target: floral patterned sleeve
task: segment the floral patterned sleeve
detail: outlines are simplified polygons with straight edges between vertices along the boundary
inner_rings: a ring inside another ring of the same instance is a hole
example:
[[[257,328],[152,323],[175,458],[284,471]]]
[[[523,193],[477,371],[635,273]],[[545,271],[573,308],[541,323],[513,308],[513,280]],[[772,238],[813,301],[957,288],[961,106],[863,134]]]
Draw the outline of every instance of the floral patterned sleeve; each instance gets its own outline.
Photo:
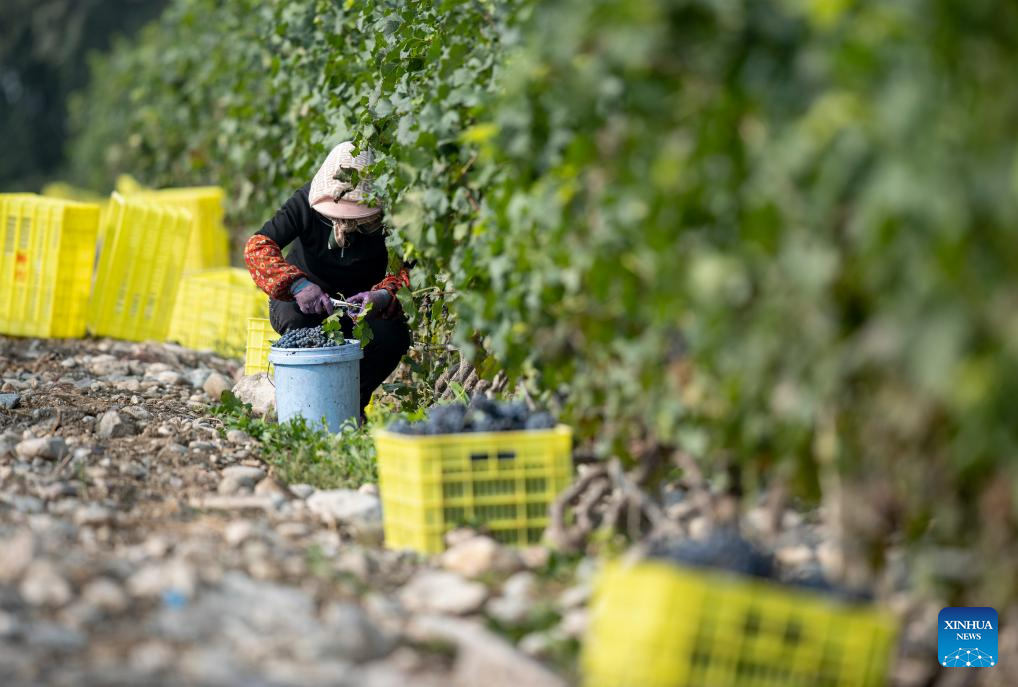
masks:
[[[399,290],[404,287],[409,287],[410,283],[408,268],[404,266],[397,275],[388,275],[380,282],[373,287],[372,290],[384,289],[389,291],[394,297]]]
[[[301,270],[285,261],[280,248],[275,241],[261,234],[254,234],[246,243],[244,253],[245,262],[256,285],[273,299],[283,301],[293,301],[294,297],[290,292],[290,288],[294,281],[306,276]]]

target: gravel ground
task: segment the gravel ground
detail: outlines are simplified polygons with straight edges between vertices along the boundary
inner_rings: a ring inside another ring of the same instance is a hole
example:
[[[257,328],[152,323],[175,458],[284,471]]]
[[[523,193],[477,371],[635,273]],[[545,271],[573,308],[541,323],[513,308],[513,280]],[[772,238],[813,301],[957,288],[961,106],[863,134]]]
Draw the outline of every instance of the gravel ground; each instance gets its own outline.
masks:
[[[284,485],[260,458],[257,443],[236,429],[224,434],[206,407],[239,378],[238,363],[168,345],[98,340],[52,341],[0,338],[0,686],[30,685],[391,686],[559,687],[576,683],[576,650],[587,623],[586,603],[597,562],[589,557],[557,566],[546,548],[509,549],[473,532],[461,532],[445,555],[429,559],[381,548],[381,511],[375,484],[321,492],[310,485]],[[936,675],[936,614],[943,603],[915,601],[902,582],[890,585],[882,603],[903,618],[902,640],[891,683],[903,687],[957,684],[958,670]],[[770,537],[779,565],[790,570],[835,569],[841,562],[819,514],[787,511]],[[704,520],[692,500],[671,491],[663,512],[693,538],[705,536]],[[1001,631],[1001,653],[1018,655],[1018,636],[1012,624]],[[746,532],[770,528],[766,512],[757,508],[743,520]],[[1004,673],[986,670],[973,685],[1006,685]]]
[[[352,686],[490,684],[486,671],[509,684],[562,685],[565,680],[485,629],[479,615],[488,602],[508,616],[530,608],[535,576],[526,570],[525,557],[471,535],[449,565],[378,547],[381,525],[377,489],[318,491],[307,485],[282,485],[258,456],[257,445],[239,431],[221,438],[218,424],[204,410],[238,375],[237,363],[171,346],[98,340],[44,341],[0,337],[0,568],[0,685],[348,685]],[[539,637],[528,640],[535,655],[554,643]],[[516,577],[517,598],[499,591],[506,580]],[[488,578],[484,585],[448,568]]]

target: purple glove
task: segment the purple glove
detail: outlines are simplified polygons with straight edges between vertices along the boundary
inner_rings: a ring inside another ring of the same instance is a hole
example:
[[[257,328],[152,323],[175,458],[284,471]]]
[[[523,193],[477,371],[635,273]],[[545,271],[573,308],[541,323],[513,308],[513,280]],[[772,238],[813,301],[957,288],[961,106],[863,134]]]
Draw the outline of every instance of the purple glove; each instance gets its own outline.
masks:
[[[301,279],[290,288],[294,296],[300,311],[305,314],[320,314],[331,315],[334,309],[330,297],[317,285],[305,279]]]
[[[359,305],[363,309],[370,303],[372,307],[367,315],[368,319],[379,317],[390,320],[401,312],[401,303],[387,289],[377,289],[359,293],[347,299],[349,303]]]

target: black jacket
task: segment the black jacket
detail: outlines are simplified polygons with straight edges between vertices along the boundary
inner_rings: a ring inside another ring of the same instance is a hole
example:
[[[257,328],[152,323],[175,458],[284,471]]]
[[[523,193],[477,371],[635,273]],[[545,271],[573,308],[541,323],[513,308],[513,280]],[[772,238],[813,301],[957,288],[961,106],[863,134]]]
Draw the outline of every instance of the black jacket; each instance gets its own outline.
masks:
[[[292,248],[285,257],[286,262],[298,268],[313,282],[333,296],[343,295],[347,297],[359,292],[369,290],[383,280],[386,275],[388,259],[384,231],[379,231],[372,235],[349,234],[346,247],[329,249],[329,238],[332,232],[332,222],[308,206],[309,183],[296,191],[258,233],[270,239],[282,249],[292,244]]]

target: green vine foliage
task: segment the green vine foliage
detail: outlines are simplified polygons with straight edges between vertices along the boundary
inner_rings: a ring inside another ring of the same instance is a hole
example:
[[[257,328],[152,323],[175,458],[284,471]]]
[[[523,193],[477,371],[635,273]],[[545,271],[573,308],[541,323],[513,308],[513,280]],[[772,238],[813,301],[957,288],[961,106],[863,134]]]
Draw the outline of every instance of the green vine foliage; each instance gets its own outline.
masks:
[[[786,480],[804,497],[841,499],[847,532],[876,563],[887,543],[904,535],[929,547],[962,543],[981,551],[987,602],[1014,595],[1015,536],[1018,531],[1018,410],[1018,258],[1013,239],[1018,220],[1018,91],[1012,87],[1018,52],[1018,6],[979,0],[778,0],[584,0],[441,2],[335,2],[177,0],[157,25],[94,63],[94,86],[76,103],[78,177],[100,187],[125,170],[152,184],[220,182],[232,189],[230,213],[239,224],[257,224],[310,176],[330,145],[349,136],[376,149],[375,191],[391,210],[394,254],[417,261],[413,289],[434,289],[413,324],[437,345],[454,312],[457,342],[490,374],[497,368],[537,381],[545,393],[563,400],[568,418],[605,454],[650,444],[687,450],[705,463],[736,460],[752,478]]]
[[[546,382],[569,384],[577,405],[607,415],[599,426],[644,429],[706,459],[734,457],[756,474],[786,474],[808,493],[822,486],[842,499],[846,528],[861,547],[857,557],[876,562],[890,539],[903,533],[931,544],[969,542],[982,530],[988,587],[998,599],[1014,594],[1014,551],[999,546],[1015,532],[1018,498],[1016,475],[1018,352],[1015,342],[1018,254],[1010,247],[1018,221],[1018,153],[1010,122],[1018,121],[1018,93],[1007,87],[1018,59],[1018,10],[980,2],[742,2],[571,0],[540,4],[493,118],[501,175],[470,256],[488,268],[485,287],[466,290],[459,316],[491,337],[495,351],[538,351]]]

